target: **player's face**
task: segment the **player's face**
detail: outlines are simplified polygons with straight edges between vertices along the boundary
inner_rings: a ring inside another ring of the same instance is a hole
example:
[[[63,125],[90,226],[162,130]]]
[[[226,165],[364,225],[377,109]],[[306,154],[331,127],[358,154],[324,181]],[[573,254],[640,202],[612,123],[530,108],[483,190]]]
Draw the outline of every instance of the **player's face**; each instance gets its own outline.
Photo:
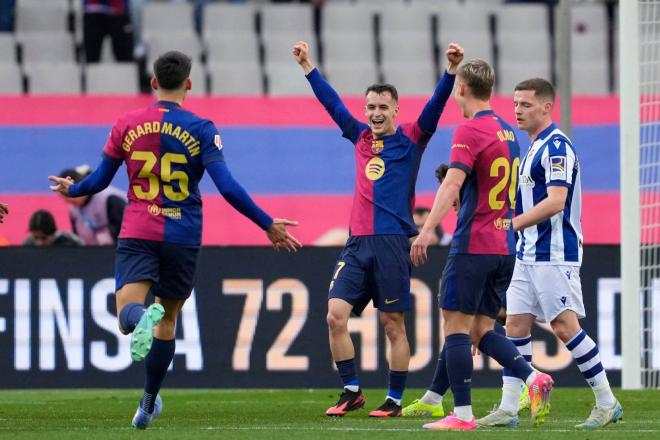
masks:
[[[460,77],[457,77],[453,95],[463,114],[463,117],[468,118],[470,117],[467,112],[465,105],[465,100],[466,84],[462,81]]]
[[[528,132],[535,132],[544,123],[551,109],[551,105],[547,102],[539,100],[535,95],[535,91],[531,90],[519,90],[514,92],[514,109],[518,128]]]
[[[384,92],[380,94],[370,91],[366,96],[365,116],[373,134],[377,137],[393,134],[395,132],[394,123],[398,111],[398,107],[397,103],[389,92]]]

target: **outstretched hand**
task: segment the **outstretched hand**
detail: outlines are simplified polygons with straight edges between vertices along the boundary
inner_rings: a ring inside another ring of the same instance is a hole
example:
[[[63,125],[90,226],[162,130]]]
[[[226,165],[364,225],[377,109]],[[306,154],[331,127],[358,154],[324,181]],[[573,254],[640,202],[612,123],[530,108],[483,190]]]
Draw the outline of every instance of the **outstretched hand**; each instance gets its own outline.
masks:
[[[309,56],[309,44],[304,41],[298,41],[294,46],[292,52],[296,61],[304,70],[306,75],[313,70],[314,66]]]
[[[55,185],[48,186],[52,191],[57,192],[65,196],[69,196],[68,190],[70,186],[74,184],[74,180],[68,176],[64,178],[56,176],[49,176],[48,179],[53,182],[55,182]]]
[[[290,252],[294,252],[301,248],[302,244],[287,230],[286,226],[297,226],[299,222],[285,219],[278,219],[276,218],[266,232],[269,239],[272,243],[275,250],[285,249]]]
[[[463,47],[456,43],[449,43],[446,53],[447,59],[449,63],[447,69],[448,73],[453,74],[457,73],[458,66],[464,57],[464,51]]]
[[[4,217],[6,215],[9,213],[8,207],[9,206],[3,203],[0,203],[0,223],[3,223]]]

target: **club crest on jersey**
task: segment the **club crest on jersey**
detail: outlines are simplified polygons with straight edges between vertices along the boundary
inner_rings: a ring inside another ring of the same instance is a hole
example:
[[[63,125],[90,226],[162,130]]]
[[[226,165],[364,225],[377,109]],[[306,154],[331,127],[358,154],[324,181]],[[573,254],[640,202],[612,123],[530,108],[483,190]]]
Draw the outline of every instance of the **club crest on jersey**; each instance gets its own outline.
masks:
[[[556,149],[560,149],[559,148],[561,145],[561,141],[558,139],[557,139],[553,141],[553,143]]]
[[[379,140],[373,139],[371,147],[371,151],[375,154],[379,154],[383,151],[384,147],[384,142],[383,140]]]
[[[222,137],[218,134],[217,133],[214,137],[214,143],[216,147],[220,150],[222,150],[223,146],[221,138]]]
[[[385,164],[383,160],[379,157],[374,157],[370,159],[365,168],[365,174],[368,179],[374,181],[380,179],[383,175],[385,171]]]
[[[566,180],[566,156],[554,156],[550,158],[551,174],[550,179],[553,180],[559,179]]]

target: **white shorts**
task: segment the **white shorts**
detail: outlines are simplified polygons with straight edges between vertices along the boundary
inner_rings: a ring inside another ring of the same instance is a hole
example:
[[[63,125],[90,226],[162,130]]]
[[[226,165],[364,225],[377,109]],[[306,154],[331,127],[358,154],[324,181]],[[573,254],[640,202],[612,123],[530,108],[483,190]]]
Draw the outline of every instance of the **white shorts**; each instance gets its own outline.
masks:
[[[579,266],[561,265],[538,265],[522,263],[517,259],[512,278],[506,294],[507,315],[526,314],[534,314],[539,322],[549,322],[553,320],[562,312],[566,310],[573,310],[580,319],[585,317],[585,312],[582,295],[579,271]]]

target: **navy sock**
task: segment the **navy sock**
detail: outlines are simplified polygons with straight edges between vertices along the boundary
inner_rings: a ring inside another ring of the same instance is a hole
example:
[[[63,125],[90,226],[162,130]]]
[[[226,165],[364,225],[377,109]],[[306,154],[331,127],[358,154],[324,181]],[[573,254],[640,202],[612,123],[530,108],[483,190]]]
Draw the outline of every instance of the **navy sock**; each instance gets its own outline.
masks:
[[[389,370],[389,381],[388,396],[398,400],[401,400],[403,394],[408,373],[407,371],[399,371]]]
[[[446,363],[447,371],[452,392],[454,396],[455,406],[464,406],[471,405],[471,378],[473,370],[473,363],[471,351],[471,337],[467,334],[458,333],[447,336],[445,341],[446,355]]]
[[[443,396],[449,388],[450,386],[447,370],[446,355],[446,343],[439,355],[433,379],[431,384],[429,390]]]
[[[504,336],[506,336],[506,331],[505,327],[500,324],[499,322],[495,322],[494,325],[494,332],[497,334]]]
[[[175,340],[162,340],[154,337],[151,349],[145,360],[146,374],[144,393],[142,400],[142,406],[145,411],[152,413],[154,409],[154,401],[159,391],[175,352]]]
[[[120,325],[122,329],[126,334],[132,332],[142,316],[146,309],[145,304],[135,303],[129,303],[124,306],[121,310],[118,317]]]
[[[511,376],[517,377],[525,381],[533,371],[524,356],[520,354],[513,342],[504,336],[498,334],[493,331],[488,331],[481,339],[479,343],[479,350],[496,360],[501,365],[507,369],[507,374]]]
[[[342,380],[344,386],[359,386],[359,382],[357,377],[354,358],[335,362],[338,372]]]

